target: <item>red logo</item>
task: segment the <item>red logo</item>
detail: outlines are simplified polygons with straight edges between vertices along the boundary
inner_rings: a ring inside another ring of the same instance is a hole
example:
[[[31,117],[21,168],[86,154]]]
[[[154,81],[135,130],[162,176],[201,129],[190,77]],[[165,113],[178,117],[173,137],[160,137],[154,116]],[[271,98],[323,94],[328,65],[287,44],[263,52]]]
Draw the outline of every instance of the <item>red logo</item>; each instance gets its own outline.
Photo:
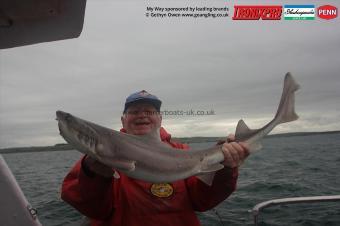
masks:
[[[338,14],[338,11],[337,7],[330,5],[324,5],[319,7],[318,7],[317,11],[318,15],[320,18],[328,20],[336,18]]]
[[[263,5],[248,5],[236,6],[235,4],[234,9],[234,14],[232,18],[234,20],[260,20],[258,19],[267,20],[280,20],[281,18],[282,10],[282,6],[280,5],[271,5],[267,6]]]

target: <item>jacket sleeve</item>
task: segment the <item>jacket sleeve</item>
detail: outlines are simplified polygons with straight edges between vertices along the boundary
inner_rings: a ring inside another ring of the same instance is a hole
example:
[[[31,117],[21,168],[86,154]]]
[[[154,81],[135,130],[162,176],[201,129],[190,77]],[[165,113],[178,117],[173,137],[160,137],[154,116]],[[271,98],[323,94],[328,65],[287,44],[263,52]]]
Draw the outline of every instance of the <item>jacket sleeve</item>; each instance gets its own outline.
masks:
[[[75,165],[67,175],[64,179],[62,186],[61,194],[61,198],[72,206],[84,215],[88,217],[93,219],[102,220],[108,217],[112,214],[113,208],[113,181],[111,178],[107,179],[98,175],[90,175],[83,170],[82,166],[82,162],[84,158],[81,158]]]
[[[217,205],[223,201],[233,193],[236,189],[238,174],[238,168],[230,168],[225,167],[225,168],[220,170],[216,172],[211,186],[206,184],[194,176],[187,179],[186,182],[188,192],[194,211],[206,211],[213,208]]]

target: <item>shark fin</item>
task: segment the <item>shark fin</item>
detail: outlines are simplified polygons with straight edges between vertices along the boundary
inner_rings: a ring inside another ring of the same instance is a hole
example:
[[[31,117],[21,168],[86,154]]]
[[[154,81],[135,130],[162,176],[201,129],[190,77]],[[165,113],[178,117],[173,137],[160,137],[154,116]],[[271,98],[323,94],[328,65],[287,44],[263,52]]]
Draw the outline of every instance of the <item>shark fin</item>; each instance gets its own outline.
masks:
[[[279,117],[280,119],[279,123],[283,123],[293,121],[299,118],[295,111],[295,97],[294,92],[300,88],[299,84],[297,84],[291,74],[288,72],[285,77],[284,82],[284,86],[280,102],[275,118]]]
[[[249,134],[251,131],[244,121],[242,119],[240,120],[239,121],[237,125],[236,132],[235,134],[238,135]]]
[[[248,127],[243,120],[239,120],[236,130],[235,136],[235,140],[238,141],[244,141],[251,137],[259,131],[257,130],[253,130]],[[262,147],[261,143],[258,140],[257,142],[249,143],[248,142],[249,149],[251,152],[256,151],[261,149]]]
[[[148,133],[144,135],[138,136],[141,137],[143,139],[147,139],[161,141],[160,134],[160,128],[156,128],[154,129]]]
[[[249,129],[249,128],[243,120],[241,118],[238,123],[236,129],[235,136],[235,140],[238,141],[243,141],[250,137],[258,131],[259,130],[255,130]]]
[[[224,165],[217,163],[218,164],[211,165],[207,167],[202,168],[200,171],[199,175],[197,175],[198,180],[199,179],[206,184],[210,186],[211,186],[213,179],[215,175],[215,172],[224,168]]]
[[[212,173],[209,173],[198,175],[196,177],[203,182],[208,185],[211,186],[215,175],[215,172],[210,172]]]

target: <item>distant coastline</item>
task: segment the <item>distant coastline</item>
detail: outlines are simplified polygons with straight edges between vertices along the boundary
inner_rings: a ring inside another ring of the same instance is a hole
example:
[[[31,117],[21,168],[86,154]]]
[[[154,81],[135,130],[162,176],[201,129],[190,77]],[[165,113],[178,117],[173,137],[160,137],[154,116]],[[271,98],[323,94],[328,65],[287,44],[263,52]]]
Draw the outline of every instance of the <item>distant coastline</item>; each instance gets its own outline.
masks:
[[[0,154],[21,153],[37,152],[58,151],[62,151],[73,150],[74,148],[70,145],[66,143],[61,143],[63,144],[57,144],[53,146],[40,146],[22,147],[6,148],[0,149]],[[215,142],[225,139],[225,137],[184,137],[180,138],[174,137],[173,140],[178,141],[184,143],[194,143]],[[326,134],[335,134],[340,133],[340,131],[327,131],[325,132],[299,132],[293,133],[275,134],[267,136],[265,139],[268,139],[278,137],[282,137],[303,136],[317,135]]]
[[[64,143],[66,144],[57,144],[53,146],[36,146],[26,147],[22,147],[6,148],[0,149],[0,154],[20,153],[38,152],[55,151],[61,151],[72,150],[74,149],[71,145]]]

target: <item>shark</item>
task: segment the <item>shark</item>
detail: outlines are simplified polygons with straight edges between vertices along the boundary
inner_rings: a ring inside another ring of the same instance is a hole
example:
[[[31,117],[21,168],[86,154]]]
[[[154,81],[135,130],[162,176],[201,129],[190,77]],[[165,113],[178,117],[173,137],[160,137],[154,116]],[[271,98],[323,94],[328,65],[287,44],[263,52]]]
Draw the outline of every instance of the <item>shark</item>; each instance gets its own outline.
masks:
[[[56,113],[56,118],[61,136],[77,150],[118,171],[123,173],[129,177],[153,183],[168,183],[194,176],[198,176],[208,184],[211,184],[211,178],[207,180],[207,175],[214,175],[215,172],[223,168],[224,155],[222,151],[222,145],[217,145],[209,148],[198,150],[186,150],[176,149],[161,141],[158,127],[146,135],[136,135],[119,132],[111,129],[80,118],[69,113],[58,110]],[[249,151],[252,152],[260,149],[262,139],[279,124],[293,121],[298,119],[295,109],[295,98],[294,93],[300,86],[295,81],[291,74],[287,73],[284,79],[284,84],[281,99],[275,117],[268,123],[261,128],[257,129],[250,129],[243,120],[239,121],[236,128],[235,139],[238,142],[243,142],[249,147]]]

